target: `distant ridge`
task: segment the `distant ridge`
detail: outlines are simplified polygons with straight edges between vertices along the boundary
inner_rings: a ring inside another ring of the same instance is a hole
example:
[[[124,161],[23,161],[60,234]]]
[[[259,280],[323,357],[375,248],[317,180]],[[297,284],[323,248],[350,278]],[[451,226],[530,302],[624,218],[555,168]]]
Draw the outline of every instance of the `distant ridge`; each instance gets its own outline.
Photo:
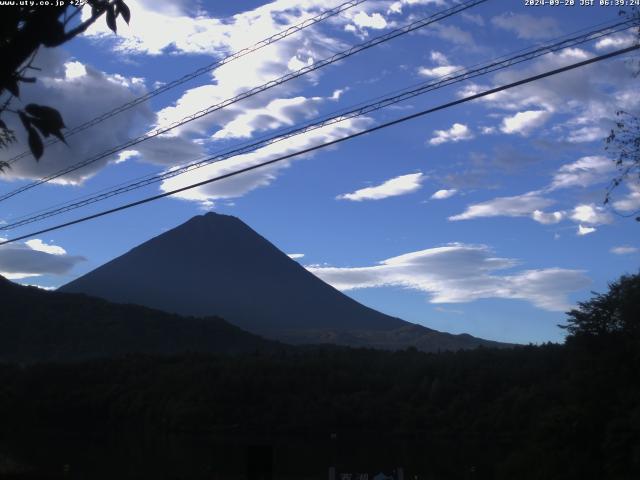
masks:
[[[0,361],[23,362],[72,361],[119,356],[138,353],[153,354],[204,353],[229,354],[282,349],[287,346],[249,334],[217,317],[197,318],[182,317],[141,306],[110,303],[104,300],[83,295],[47,291],[34,287],[28,287],[15,284],[0,276]]]
[[[212,213],[199,216],[134,248],[125,254],[60,288],[61,292],[82,293],[121,303],[134,303],[173,313],[197,316],[218,315],[243,329],[266,337],[296,344],[323,343],[396,349],[412,346],[429,351],[503,345],[465,335],[445,334],[389,316],[362,305],[322,281],[290,258],[236,217]]]

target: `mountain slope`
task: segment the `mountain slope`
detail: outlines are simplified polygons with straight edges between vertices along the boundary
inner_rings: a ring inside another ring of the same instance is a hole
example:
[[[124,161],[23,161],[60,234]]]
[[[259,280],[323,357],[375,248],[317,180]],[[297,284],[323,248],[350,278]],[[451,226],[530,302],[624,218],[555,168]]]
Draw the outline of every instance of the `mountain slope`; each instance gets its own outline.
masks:
[[[236,353],[274,350],[282,346],[248,333],[216,317],[198,318],[183,317],[135,305],[116,304],[83,295],[50,292],[33,287],[27,287],[15,284],[0,276],[0,361],[32,362],[37,361],[66,361],[102,357],[111,357],[134,353],[174,354],[187,352],[210,353]]]
[[[62,287],[60,291],[83,293],[122,303],[134,303],[178,314],[200,316],[215,314],[250,332],[293,343],[315,343],[324,342],[358,346],[383,345],[385,332],[402,331],[405,338],[408,326],[415,338],[432,338],[421,348],[428,350],[468,348],[483,344],[495,344],[468,336],[442,334],[378,312],[353,300],[314,276],[237,218],[213,213],[193,218],[179,226],[150,240],[78,279]],[[400,344],[396,342],[388,348],[403,348],[414,343],[405,339]],[[445,335],[439,343],[437,335]]]

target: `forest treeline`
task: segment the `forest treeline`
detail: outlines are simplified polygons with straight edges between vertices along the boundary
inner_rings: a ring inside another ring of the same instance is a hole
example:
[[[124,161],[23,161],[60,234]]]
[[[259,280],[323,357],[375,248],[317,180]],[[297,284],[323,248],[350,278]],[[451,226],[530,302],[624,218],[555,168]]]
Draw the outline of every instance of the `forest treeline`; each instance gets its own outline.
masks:
[[[631,276],[613,284],[609,292],[582,303],[568,315],[569,337],[564,345],[551,344],[503,349],[482,348],[460,352],[425,353],[412,349],[397,352],[333,347],[311,347],[248,353],[239,356],[192,354],[172,356],[136,355],[78,363],[0,364],[0,422],[5,432],[54,431],[98,432],[135,427],[161,432],[214,433],[218,435],[355,435],[364,440],[382,442],[404,436],[422,444],[442,478],[455,479],[458,464],[477,465],[476,478],[517,479],[640,479],[640,393],[639,276]]]
[[[462,461],[491,469],[490,478],[636,478],[640,470],[640,390],[638,386],[640,356],[637,344],[606,344],[529,346],[506,350],[482,349],[453,353],[427,354],[412,350],[397,352],[326,348],[240,356],[183,355],[174,357],[137,356],[72,364],[8,365],[0,366],[0,422],[8,431],[51,430],[90,432],[137,426],[160,431],[241,434],[355,434],[369,439],[408,435],[424,443],[427,449],[440,452],[437,457],[444,471]]]

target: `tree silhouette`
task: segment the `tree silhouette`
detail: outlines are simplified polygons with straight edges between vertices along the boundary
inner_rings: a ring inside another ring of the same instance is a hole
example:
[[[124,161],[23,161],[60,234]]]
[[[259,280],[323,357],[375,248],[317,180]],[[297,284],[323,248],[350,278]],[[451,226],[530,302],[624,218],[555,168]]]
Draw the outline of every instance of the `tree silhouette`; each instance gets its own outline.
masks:
[[[616,112],[617,120],[614,127],[606,138],[606,149],[612,156],[618,171],[617,175],[612,179],[606,193],[604,203],[608,204],[611,200],[613,191],[621,184],[628,181],[640,183],[640,118],[635,114],[622,110]],[[640,23],[640,7],[635,7],[628,13],[622,10],[619,14],[627,16],[632,20]],[[640,76],[640,60],[635,65],[633,76],[637,78]],[[640,26],[636,31],[636,42],[640,42]],[[640,221],[640,216],[636,216],[636,221]]]
[[[32,72],[39,70],[32,64],[40,47],[57,47],[87,30],[102,15],[106,15],[106,23],[111,30],[117,32],[116,19],[119,15],[129,24],[131,12],[123,0],[95,0],[75,1],[67,2],[55,2],[61,4],[44,6],[36,5],[3,6],[0,18],[0,57],[3,61],[0,65],[0,97],[9,94],[0,107],[0,149],[16,141],[14,133],[1,118],[6,113],[18,115],[24,128],[27,132],[29,148],[37,160],[42,156],[44,149],[42,138],[53,135],[64,141],[62,130],[65,126],[62,117],[56,109],[43,105],[29,104],[23,109],[14,110],[9,107],[13,99],[20,97],[20,83],[34,83],[36,79]],[[80,21],[80,13],[85,6],[92,8],[90,18]],[[7,162],[0,162],[0,171],[9,166]]]
[[[590,300],[578,303],[578,308],[568,312],[568,324],[559,326],[568,331],[572,337],[601,337],[622,335],[628,339],[636,339],[640,337],[640,274],[622,276],[619,280],[609,284],[609,292],[602,294],[594,293],[594,297]]]
[[[640,185],[640,118],[636,115],[621,110],[617,112],[617,120],[614,128],[606,139],[607,149],[609,152],[614,154],[614,159],[618,172],[608,187],[604,203],[606,204],[610,202],[614,190],[625,181],[636,182]],[[636,216],[636,221],[640,221],[640,216]]]

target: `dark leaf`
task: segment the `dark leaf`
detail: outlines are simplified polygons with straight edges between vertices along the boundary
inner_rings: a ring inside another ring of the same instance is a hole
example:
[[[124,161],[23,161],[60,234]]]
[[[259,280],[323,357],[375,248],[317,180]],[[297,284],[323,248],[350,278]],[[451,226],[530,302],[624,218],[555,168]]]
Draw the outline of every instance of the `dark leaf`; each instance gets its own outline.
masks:
[[[34,83],[36,82],[36,78],[34,77],[26,77],[20,76],[19,79],[20,81],[28,83]]]
[[[116,4],[116,13],[122,15],[122,17],[125,21],[128,25],[130,21],[130,11],[129,7],[125,4],[123,0],[118,0]]]
[[[35,104],[29,104],[24,108],[30,115],[37,117],[45,121],[49,126],[51,130],[58,130],[65,127],[65,125],[61,115],[56,109],[46,106],[39,105]]]
[[[111,7],[113,8],[108,8],[106,12],[106,18],[107,26],[115,33],[117,32],[115,7]]]
[[[40,159],[43,153],[44,149],[43,143],[39,135],[36,130],[32,127],[27,129],[28,133],[28,141],[30,149],[36,160]]]
[[[49,128],[47,124],[42,119],[36,118],[32,118],[31,120],[32,124],[36,127],[45,138],[48,138],[49,136],[52,132]]]
[[[8,129],[4,121],[2,120],[0,120],[0,129],[7,130],[8,130]]]

